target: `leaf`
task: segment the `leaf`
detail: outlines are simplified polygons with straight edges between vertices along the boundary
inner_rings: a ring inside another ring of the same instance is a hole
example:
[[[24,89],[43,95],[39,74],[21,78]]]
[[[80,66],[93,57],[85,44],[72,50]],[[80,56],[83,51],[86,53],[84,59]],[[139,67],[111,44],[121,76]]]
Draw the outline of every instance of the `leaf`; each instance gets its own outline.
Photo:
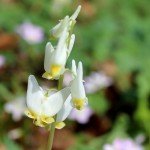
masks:
[[[13,141],[6,136],[4,136],[2,140],[3,140],[4,145],[6,146],[8,150],[24,150],[22,148]]]

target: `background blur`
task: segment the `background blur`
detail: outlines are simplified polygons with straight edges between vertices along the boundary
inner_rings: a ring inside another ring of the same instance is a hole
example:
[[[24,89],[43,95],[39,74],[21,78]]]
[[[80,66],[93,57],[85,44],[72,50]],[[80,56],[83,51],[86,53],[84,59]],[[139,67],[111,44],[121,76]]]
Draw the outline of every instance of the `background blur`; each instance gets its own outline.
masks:
[[[25,108],[25,100],[27,84],[27,79],[30,74],[34,74],[42,87],[55,87],[57,83],[43,79],[41,76],[44,72],[43,64],[44,58],[45,46],[49,38],[49,30],[67,15],[71,15],[79,4],[83,6],[79,16],[74,31],[76,35],[75,45],[67,63],[67,67],[71,67],[71,60],[74,59],[83,61],[85,85],[89,101],[89,106],[82,112],[73,112],[66,121],[66,128],[56,131],[54,142],[54,150],[109,150],[107,144],[115,145],[115,139],[124,139],[129,141],[134,148],[128,147],[128,150],[140,150],[135,148],[139,146],[146,150],[150,150],[150,67],[150,1],[148,0],[51,0],[1,0],[0,3],[0,150],[42,150],[47,142],[48,134],[45,129],[34,126],[31,120],[24,116],[23,112]],[[64,85],[68,85],[70,74],[65,75]]]

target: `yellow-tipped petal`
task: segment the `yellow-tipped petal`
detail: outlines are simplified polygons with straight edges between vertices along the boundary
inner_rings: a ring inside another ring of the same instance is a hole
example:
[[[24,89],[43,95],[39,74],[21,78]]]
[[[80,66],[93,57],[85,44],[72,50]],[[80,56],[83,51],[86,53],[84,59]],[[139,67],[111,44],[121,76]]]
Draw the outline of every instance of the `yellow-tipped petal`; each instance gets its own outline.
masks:
[[[36,126],[42,127],[46,127],[44,126],[48,125],[43,122],[42,121],[39,117],[38,117],[34,119],[33,122]]]
[[[57,122],[55,126],[56,129],[62,129],[65,125],[65,123],[63,122]]]
[[[25,110],[24,113],[24,114],[30,118],[35,119],[36,117],[36,115],[29,110]]]
[[[52,75],[50,73],[46,72],[42,75],[42,77],[50,80],[51,78],[52,80]]]
[[[85,104],[85,100],[83,99],[79,100],[81,99],[78,100],[78,99],[72,101],[72,106],[79,110],[82,110],[84,108]]]
[[[41,119],[44,123],[49,124],[55,121],[53,117],[41,117]]]
[[[60,72],[61,70],[61,66],[59,65],[52,65],[51,70],[52,77],[56,77]]]

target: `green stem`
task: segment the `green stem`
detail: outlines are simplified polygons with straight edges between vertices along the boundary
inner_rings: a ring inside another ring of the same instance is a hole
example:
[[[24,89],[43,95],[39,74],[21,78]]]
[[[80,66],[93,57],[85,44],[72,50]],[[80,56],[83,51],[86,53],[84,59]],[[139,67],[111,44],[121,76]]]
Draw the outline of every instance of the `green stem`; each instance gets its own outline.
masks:
[[[50,130],[50,133],[48,141],[47,150],[51,150],[52,148],[53,141],[54,137],[55,129],[55,123],[56,122],[52,123]]]
[[[54,139],[55,127],[56,122],[54,122],[49,126],[51,126],[50,129],[50,133],[48,141],[47,149],[45,150],[52,150],[53,140]],[[58,90],[61,90],[63,86],[63,81],[64,75],[61,75],[58,82]],[[56,119],[57,116],[53,117]]]
[[[59,79],[58,86],[58,91],[62,89],[63,85],[63,82],[64,74],[62,74]]]

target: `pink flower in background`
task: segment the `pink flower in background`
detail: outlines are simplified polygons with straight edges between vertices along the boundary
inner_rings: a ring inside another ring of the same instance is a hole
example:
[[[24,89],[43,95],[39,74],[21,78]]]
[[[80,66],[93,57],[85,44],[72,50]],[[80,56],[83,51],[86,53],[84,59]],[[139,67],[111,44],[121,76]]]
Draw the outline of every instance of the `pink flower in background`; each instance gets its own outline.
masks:
[[[25,98],[23,97],[18,97],[17,99],[10,101],[5,104],[4,108],[7,113],[11,113],[12,115],[12,119],[17,122],[18,120],[19,122],[24,114],[25,108],[26,110]]]
[[[144,150],[144,149],[141,145],[137,143],[133,140],[129,138],[125,139],[118,138],[114,140],[112,144],[105,144],[103,148],[103,150]]]
[[[18,26],[16,30],[19,35],[27,42],[30,44],[36,44],[42,42],[44,38],[44,33],[42,28],[38,26],[31,24],[33,23],[28,22],[24,22],[24,23],[19,26]]]
[[[88,123],[89,120],[93,113],[93,112],[90,107],[86,106],[88,107],[86,107],[82,110],[73,109],[68,118],[71,120],[75,120],[79,123],[81,124],[85,124]]]
[[[96,92],[100,89],[108,87],[112,84],[112,79],[103,72],[92,72],[91,75],[85,78],[85,82],[84,86],[85,84],[85,89],[87,93],[92,94],[90,93],[94,93]]]
[[[4,65],[5,63],[5,57],[2,55],[0,55],[0,67],[1,69]]]

